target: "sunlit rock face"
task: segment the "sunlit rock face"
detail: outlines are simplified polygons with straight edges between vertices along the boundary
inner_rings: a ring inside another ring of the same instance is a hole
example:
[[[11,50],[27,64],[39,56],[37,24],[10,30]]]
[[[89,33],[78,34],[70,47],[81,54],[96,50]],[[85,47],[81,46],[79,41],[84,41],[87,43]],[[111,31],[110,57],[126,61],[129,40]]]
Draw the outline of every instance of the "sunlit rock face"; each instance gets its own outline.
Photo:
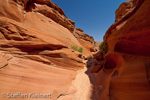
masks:
[[[82,47],[82,46],[79,42],[73,35],[70,31],[70,30],[57,23],[56,22],[53,18],[45,16],[45,15],[41,13],[36,10],[39,6],[41,7],[48,6],[44,9],[50,9],[54,11],[58,17],[55,18],[59,18],[61,14],[65,18],[61,17],[64,21],[65,19],[69,20],[70,19],[66,18],[61,8],[60,8],[55,4],[50,1],[43,1],[39,2],[35,0],[31,1],[26,1],[2,0],[0,4],[1,4],[1,8],[0,15],[1,13],[0,22],[0,30],[1,36],[0,43],[1,47],[0,47],[2,51],[8,51],[9,53],[21,55],[39,55],[45,57],[47,57],[47,55],[51,55],[46,58],[47,59],[51,59],[50,56],[53,55],[52,57],[53,57],[59,61],[55,64],[58,65],[61,61],[65,64],[66,63],[62,60],[65,59],[75,59],[71,61],[68,61],[69,64],[70,62],[72,66],[74,61],[82,62],[82,60],[80,61],[80,58],[78,58],[79,53],[75,52],[72,52],[71,47],[71,45],[77,45],[78,47]],[[68,58],[69,53],[76,54],[77,58],[76,60],[72,54],[72,58]],[[68,50],[67,54],[63,53]],[[55,54],[57,57],[54,56]],[[59,58],[64,58],[62,59]]]
[[[90,51],[91,52],[95,52],[96,50],[96,46],[97,48],[96,43],[98,42],[95,42],[93,37],[88,35],[89,34],[86,34],[83,32],[84,31],[78,28],[76,28],[73,33],[73,34],[84,48],[88,50],[90,50],[88,52],[86,51],[85,50],[85,54],[89,54],[89,52]]]
[[[98,74],[96,79],[97,85],[97,90],[95,90],[97,95],[97,100],[149,100],[150,96],[150,63],[150,30],[150,1],[148,0],[131,0],[120,5],[116,12],[116,20],[114,24],[108,29],[104,37],[104,39],[108,47],[108,51],[106,55],[104,57],[104,61],[103,68],[96,74]]]
[[[0,94],[9,92],[14,93],[20,92],[25,94],[30,92],[41,93],[46,94],[51,93],[51,98],[54,100],[66,97],[68,100],[72,100],[73,95],[77,90],[72,86],[72,82],[75,78],[76,74],[76,70],[82,69],[85,65],[84,58],[86,56],[90,56],[91,54],[90,48],[84,47],[82,43],[73,35],[75,29],[75,22],[67,18],[62,9],[50,0],[0,0],[0,77]],[[83,48],[83,54],[80,53],[71,49],[71,45],[81,47]],[[91,47],[95,45],[92,39]],[[3,100],[2,96],[0,96],[0,100]],[[33,98],[23,98],[28,100]],[[39,100],[45,100],[43,97]],[[4,99],[9,99],[8,97]],[[87,40],[85,43],[89,41]]]

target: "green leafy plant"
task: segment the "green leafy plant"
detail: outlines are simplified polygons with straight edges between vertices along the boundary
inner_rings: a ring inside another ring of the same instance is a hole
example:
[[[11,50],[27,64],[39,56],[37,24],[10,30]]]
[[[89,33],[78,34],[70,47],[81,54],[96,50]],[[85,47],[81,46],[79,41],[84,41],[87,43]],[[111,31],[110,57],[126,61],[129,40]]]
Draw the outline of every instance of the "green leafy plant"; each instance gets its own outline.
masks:
[[[78,47],[76,46],[71,46],[72,49],[76,51],[78,50]]]
[[[79,50],[77,46],[71,46],[72,49],[81,53],[83,53],[83,49],[84,48],[80,47]]]
[[[105,41],[103,42],[102,43],[99,47],[99,48],[102,52],[107,53],[108,49],[107,45],[106,45]]]
[[[78,50],[78,52],[83,53],[83,48],[81,46]]]

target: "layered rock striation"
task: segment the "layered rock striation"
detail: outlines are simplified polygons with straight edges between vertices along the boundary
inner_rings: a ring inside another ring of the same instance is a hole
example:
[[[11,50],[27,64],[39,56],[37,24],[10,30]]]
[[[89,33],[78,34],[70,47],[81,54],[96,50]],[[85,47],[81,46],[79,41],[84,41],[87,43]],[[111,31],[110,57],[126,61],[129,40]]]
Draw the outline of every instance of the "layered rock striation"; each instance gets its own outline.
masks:
[[[73,33],[73,34],[84,48],[88,50],[90,50],[90,52],[95,52],[96,50],[96,43],[98,42],[95,42],[93,37],[88,35],[89,34],[85,34],[82,29],[76,28]]]
[[[46,94],[51,93],[51,99],[54,100],[58,99],[59,100],[65,99],[72,100],[76,91],[76,90],[72,84],[73,79],[74,80],[77,73],[76,70],[82,69],[85,65],[84,56],[90,56],[91,54],[90,48],[86,48],[81,43],[73,34],[74,30],[76,30],[75,26],[75,22],[67,18],[62,9],[50,0],[1,0],[0,3],[0,76],[1,74],[0,81],[0,94],[5,93],[14,93],[20,92],[26,94],[30,93],[30,92]],[[83,48],[83,54],[80,53],[71,49],[72,44],[73,45]],[[84,43],[89,43],[89,41],[85,39]],[[22,98],[28,100],[33,98]],[[1,95],[0,98],[2,100],[4,99]],[[86,38],[90,36],[85,36]],[[6,100],[10,98],[5,98]],[[94,43],[94,40],[91,41]],[[39,99],[43,100],[43,98]]]
[[[96,64],[92,71],[96,73],[97,74],[96,78],[95,91],[95,100],[149,100],[150,96],[150,81],[149,77],[150,61],[150,28],[150,18],[149,20],[150,14],[150,1],[148,0],[130,0],[130,1],[122,3],[116,12],[116,20],[114,24],[109,28],[104,37],[104,41],[105,41],[108,47],[108,51],[106,55],[104,57],[104,62],[103,67],[99,67],[102,65],[96,66]]]

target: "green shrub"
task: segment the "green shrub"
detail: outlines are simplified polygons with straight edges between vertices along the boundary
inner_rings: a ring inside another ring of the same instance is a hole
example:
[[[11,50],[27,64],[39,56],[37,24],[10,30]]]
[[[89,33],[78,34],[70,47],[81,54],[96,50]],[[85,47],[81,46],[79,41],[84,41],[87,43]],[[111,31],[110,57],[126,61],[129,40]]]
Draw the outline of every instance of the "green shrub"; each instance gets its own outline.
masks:
[[[107,53],[108,49],[107,45],[106,45],[105,41],[103,42],[102,43],[99,47],[100,50],[102,50],[102,52]]]
[[[83,49],[84,48],[80,47],[79,50],[77,46],[71,46],[72,49],[81,53],[83,53]]]
[[[78,47],[76,46],[71,46],[72,49],[76,51],[78,50]]]
[[[78,52],[83,53],[83,48],[81,46],[78,50]]]

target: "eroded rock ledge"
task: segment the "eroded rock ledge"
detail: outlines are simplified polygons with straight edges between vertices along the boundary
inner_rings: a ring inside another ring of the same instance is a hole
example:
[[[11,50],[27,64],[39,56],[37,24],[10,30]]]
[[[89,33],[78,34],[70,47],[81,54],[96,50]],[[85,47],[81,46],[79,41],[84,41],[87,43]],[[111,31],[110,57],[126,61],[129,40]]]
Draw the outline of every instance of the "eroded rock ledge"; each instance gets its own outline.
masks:
[[[149,20],[150,14],[150,1],[148,0],[131,0],[128,2],[126,2],[120,5],[120,6],[116,12],[116,20],[114,24],[109,28],[104,37],[104,41],[105,41],[108,47],[108,51],[106,55],[104,56],[102,60],[97,59],[102,57],[97,57],[96,56],[97,62],[95,63],[93,68],[91,72],[93,72],[97,74],[96,78],[95,89],[94,93],[95,95],[96,100],[149,100],[150,96],[149,72],[150,64],[150,40],[149,42],[150,36],[150,18]],[[104,62],[105,63],[100,63],[100,62]]]
[[[0,77],[0,94],[5,93],[15,93],[19,92],[24,93],[30,93],[31,91],[35,93],[41,93],[45,94],[50,93],[52,97],[51,96],[51,100],[56,100],[56,99],[60,100],[63,98],[68,98],[68,100],[72,100],[77,89],[73,86],[72,82],[75,78],[78,70],[83,68],[86,64],[85,59],[92,54],[89,48],[84,47],[84,44],[81,44],[79,40],[73,35],[74,30],[76,29],[74,25],[75,23],[66,17],[62,9],[50,0],[1,0],[0,3]],[[84,51],[82,54],[72,49],[71,48],[72,44],[74,46],[82,47]],[[91,43],[88,39],[85,39],[90,37],[86,34],[84,42],[90,43],[90,46],[92,45],[94,49],[94,39]],[[2,96],[0,96],[0,100],[3,100]],[[24,98],[24,100],[28,100],[28,98]]]

